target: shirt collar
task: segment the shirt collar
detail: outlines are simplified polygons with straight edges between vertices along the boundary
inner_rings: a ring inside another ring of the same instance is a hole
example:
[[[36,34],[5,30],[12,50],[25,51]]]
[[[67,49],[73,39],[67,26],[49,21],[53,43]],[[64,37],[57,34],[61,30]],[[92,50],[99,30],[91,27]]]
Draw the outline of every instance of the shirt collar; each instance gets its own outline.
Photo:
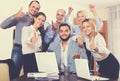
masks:
[[[70,38],[68,41],[68,43],[66,47],[67,49],[68,47],[70,42]],[[63,48],[62,45],[62,39],[60,43],[61,48]]]

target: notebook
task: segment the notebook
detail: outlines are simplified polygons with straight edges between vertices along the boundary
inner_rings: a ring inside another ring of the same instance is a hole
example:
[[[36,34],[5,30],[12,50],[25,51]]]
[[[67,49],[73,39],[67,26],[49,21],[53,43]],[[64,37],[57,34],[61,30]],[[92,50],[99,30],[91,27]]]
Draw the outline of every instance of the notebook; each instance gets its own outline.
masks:
[[[105,81],[109,80],[109,78],[99,77],[101,76],[90,75],[90,73],[88,65],[88,60],[86,59],[75,59],[75,63],[76,67],[77,76],[81,78],[93,81],[95,80],[96,81],[96,80],[99,81],[100,80]]]
[[[55,75],[59,73],[58,68],[57,62],[55,54],[55,52],[38,52],[40,53],[35,53],[36,60],[39,73],[40,72],[44,72],[48,74],[48,75],[52,75],[53,74],[54,75],[55,73]]]

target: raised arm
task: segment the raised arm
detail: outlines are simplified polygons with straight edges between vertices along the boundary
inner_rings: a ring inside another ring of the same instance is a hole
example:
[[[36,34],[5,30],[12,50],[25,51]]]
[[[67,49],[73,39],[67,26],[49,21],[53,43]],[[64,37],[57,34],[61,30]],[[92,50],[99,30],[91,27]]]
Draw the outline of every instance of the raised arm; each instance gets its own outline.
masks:
[[[55,28],[51,25],[49,25],[46,30],[44,40],[46,44],[50,44],[48,43],[52,42],[52,39],[53,41],[55,34],[55,30],[57,29],[53,29]]]
[[[18,19],[24,16],[24,13],[22,11],[22,7],[17,13],[9,17],[3,21],[0,25],[0,27],[4,29],[9,28],[16,25],[17,21],[17,19]]]
[[[91,4],[89,4],[89,8],[90,10],[93,14],[95,18],[96,24],[96,29],[99,30],[103,27],[103,23],[101,19],[98,15],[95,9],[95,6]]]
[[[69,17],[71,14],[73,10],[73,8],[72,7],[68,7],[68,12],[65,18],[64,22],[67,23],[68,23],[69,19]]]

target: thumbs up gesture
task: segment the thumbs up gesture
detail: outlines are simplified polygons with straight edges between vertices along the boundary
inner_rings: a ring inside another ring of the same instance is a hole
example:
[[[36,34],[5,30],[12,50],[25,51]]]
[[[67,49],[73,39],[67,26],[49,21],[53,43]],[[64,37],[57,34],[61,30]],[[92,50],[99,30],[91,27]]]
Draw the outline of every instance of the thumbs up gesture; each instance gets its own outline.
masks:
[[[52,30],[55,31],[58,29],[59,24],[55,22],[52,21]]]
[[[13,16],[16,18],[22,18],[24,15],[24,11],[23,13],[22,8],[20,8],[20,10]]]
[[[76,39],[79,46],[83,47],[83,43],[84,43],[83,39],[80,37],[79,37]]]
[[[81,51],[77,51],[79,52],[72,56],[74,57],[71,58],[75,59],[79,59],[80,57]]]
[[[34,32],[34,34],[31,40],[32,43],[36,43],[38,39],[36,35],[36,32]]]

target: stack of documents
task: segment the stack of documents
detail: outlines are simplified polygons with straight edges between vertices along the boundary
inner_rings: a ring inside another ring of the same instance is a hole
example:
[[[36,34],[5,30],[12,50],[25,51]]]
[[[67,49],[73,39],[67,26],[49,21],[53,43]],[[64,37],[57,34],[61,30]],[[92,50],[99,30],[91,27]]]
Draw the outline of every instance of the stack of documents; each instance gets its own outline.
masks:
[[[37,72],[39,73],[33,73],[35,72],[31,73],[33,72],[29,73],[28,72],[27,77],[47,77],[47,73],[41,73]]]
[[[59,75],[55,73],[48,73],[42,72],[38,72],[34,73],[36,72],[30,72],[32,73],[28,73],[27,76],[29,78],[35,78],[37,80],[45,80],[43,81],[47,80],[45,81],[52,80],[58,80],[59,79]]]

